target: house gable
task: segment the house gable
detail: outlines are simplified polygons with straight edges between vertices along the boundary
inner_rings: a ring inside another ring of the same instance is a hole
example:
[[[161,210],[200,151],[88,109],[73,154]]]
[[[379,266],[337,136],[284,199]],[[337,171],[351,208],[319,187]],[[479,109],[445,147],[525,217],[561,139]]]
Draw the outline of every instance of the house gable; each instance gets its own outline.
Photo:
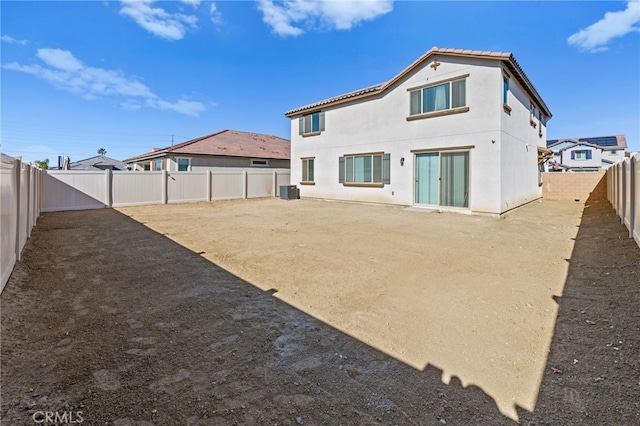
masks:
[[[456,49],[434,47],[427,52],[391,79],[386,82],[375,85],[293,109],[286,112],[285,115],[290,118],[319,111],[324,108],[370,98],[392,89],[399,82],[419,68],[429,64],[436,70],[439,65],[439,59],[461,58],[465,61],[476,59],[495,61],[502,63],[505,68],[509,70],[510,75],[518,81],[520,85],[545,116],[545,120],[551,119],[552,114],[514,57],[511,53]]]

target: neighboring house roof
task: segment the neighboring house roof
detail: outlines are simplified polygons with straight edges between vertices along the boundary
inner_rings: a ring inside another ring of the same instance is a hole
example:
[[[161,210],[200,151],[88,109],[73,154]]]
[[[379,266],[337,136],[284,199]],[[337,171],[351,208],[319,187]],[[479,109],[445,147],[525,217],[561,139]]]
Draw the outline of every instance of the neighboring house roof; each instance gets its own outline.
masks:
[[[109,169],[114,170],[127,170],[127,163],[108,157],[99,155],[97,156],[69,163],[69,170],[94,170],[96,169],[103,170]]]
[[[219,132],[204,136],[169,147],[157,150],[123,160],[128,163],[134,161],[159,157],[169,154],[227,156],[272,159],[290,159],[290,141],[276,136],[231,130],[224,130]]]
[[[595,147],[604,150],[623,150],[627,148],[627,143],[624,135],[616,135],[614,136],[588,137],[578,138],[569,138],[550,140],[547,141],[547,147],[551,149],[561,144],[569,142],[573,144],[559,150],[563,150],[576,145],[583,145]]]
[[[552,114],[547,106],[512,54],[504,52],[483,51],[433,47],[427,52],[402,71],[387,82],[376,85],[296,108],[286,112],[285,116],[291,117],[306,112],[312,112],[320,109],[325,106],[330,106],[353,101],[383,93],[391,87],[397,82],[422,64],[435,57],[441,57],[445,56],[454,57],[463,57],[481,59],[488,59],[500,61],[506,66],[528,94],[532,97],[546,116],[551,118]]]
[[[602,149],[598,146],[590,143],[582,142],[578,142],[574,143],[570,143],[563,147],[558,149],[554,152],[558,153],[565,150],[569,149],[574,148],[577,146],[586,147],[597,149]],[[557,147],[557,145],[556,144],[555,146],[551,148]]]

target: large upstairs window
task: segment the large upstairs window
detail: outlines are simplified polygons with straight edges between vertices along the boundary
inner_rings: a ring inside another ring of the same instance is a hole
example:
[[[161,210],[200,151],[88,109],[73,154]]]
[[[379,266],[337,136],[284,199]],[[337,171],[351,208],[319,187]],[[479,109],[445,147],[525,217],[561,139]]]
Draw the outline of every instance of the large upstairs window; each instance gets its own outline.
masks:
[[[410,115],[412,116],[456,109],[461,108],[466,106],[466,79],[462,78],[411,90],[410,93]]]

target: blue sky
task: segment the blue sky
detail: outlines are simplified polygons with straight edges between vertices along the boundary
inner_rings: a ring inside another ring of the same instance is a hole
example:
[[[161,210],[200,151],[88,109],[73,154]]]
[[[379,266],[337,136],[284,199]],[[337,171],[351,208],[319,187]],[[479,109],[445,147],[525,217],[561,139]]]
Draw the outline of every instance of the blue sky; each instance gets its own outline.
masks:
[[[0,1],[1,23],[1,148],[2,152],[31,161],[67,155],[74,161],[93,156],[99,148],[106,148],[108,156],[122,159],[225,129],[251,131],[289,138],[289,122],[283,113],[289,109],[388,80],[433,46],[512,52],[554,114],[548,128],[549,139],[624,134],[631,150],[640,150],[640,1],[534,2],[330,1],[291,0],[287,1],[90,1],[47,2]]]

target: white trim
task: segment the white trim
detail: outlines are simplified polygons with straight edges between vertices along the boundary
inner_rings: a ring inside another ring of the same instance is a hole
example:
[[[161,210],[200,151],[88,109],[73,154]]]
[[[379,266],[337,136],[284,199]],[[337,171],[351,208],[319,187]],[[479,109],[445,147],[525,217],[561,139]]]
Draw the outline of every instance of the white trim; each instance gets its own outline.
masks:
[[[175,157],[176,171],[180,171],[179,168],[180,170],[179,160],[188,160],[188,164],[186,172],[187,171],[192,171],[192,158],[190,157]]]

